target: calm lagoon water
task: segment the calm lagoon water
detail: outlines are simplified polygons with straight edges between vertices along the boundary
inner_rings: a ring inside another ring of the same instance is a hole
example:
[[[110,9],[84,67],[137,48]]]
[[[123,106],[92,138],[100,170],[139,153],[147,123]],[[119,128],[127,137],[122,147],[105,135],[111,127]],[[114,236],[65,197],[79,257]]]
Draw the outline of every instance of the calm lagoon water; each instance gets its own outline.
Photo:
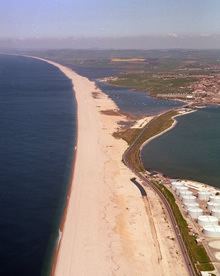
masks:
[[[127,113],[131,113],[134,115],[140,116],[145,115],[145,116],[154,115],[164,112],[170,109],[179,107],[183,105],[183,103],[179,101],[167,100],[158,99],[150,96],[146,93],[142,91],[135,91],[130,89],[111,86],[104,83],[99,82],[98,85],[102,90],[104,92],[116,103],[120,110]]]
[[[0,275],[29,275],[36,276],[46,273],[54,244],[57,237],[60,219],[63,209],[71,168],[76,132],[76,105],[72,90],[71,82],[56,68],[46,63],[29,58],[0,55],[0,188]],[[186,116],[178,118],[178,124],[175,129],[156,139],[144,147],[142,157],[146,168],[160,171],[172,177],[179,177],[197,180],[220,187],[220,172],[219,168],[220,154],[220,108],[210,107]],[[101,89],[113,99],[122,111],[140,115],[146,115],[158,113],[174,107],[180,106],[181,102],[169,101],[159,101],[141,92],[112,87],[102,83],[98,83]],[[93,79],[110,75],[115,72],[103,71],[96,72],[89,70],[82,74]]]
[[[58,231],[59,222],[63,209],[69,178],[75,138],[75,102],[70,81],[55,67],[44,62],[22,57],[0,55],[0,275],[6,275],[38,276],[45,272]]]
[[[167,100],[157,99],[148,95],[148,94],[142,91],[128,89],[126,88],[121,88],[109,85],[103,82],[98,81],[101,78],[108,77],[120,73],[120,69],[106,68],[99,68],[93,67],[95,68],[89,67],[89,68],[81,66],[72,66],[73,70],[86,77],[96,82],[98,87],[112,99],[116,103],[120,110],[126,113],[131,113],[138,116],[146,116],[153,115],[161,113],[173,108],[182,106],[184,104],[179,101]]]
[[[164,174],[174,178],[181,178],[199,181],[220,188],[220,107],[212,106],[178,118],[178,124],[174,129],[153,140],[143,148],[142,154],[142,158],[145,168],[162,172]]]

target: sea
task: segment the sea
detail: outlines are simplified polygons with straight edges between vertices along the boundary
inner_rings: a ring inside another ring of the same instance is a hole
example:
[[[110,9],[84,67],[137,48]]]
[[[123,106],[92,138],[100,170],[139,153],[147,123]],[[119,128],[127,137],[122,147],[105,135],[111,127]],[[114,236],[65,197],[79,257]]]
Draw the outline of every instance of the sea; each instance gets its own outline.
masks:
[[[76,139],[76,103],[70,80],[54,66],[42,61],[27,57],[7,55],[0,55],[0,197],[0,275],[9,276],[19,275],[28,276],[48,275],[50,269],[53,253],[59,237],[59,228],[64,208],[71,175]],[[117,70],[107,70],[81,68],[78,72],[97,82],[106,94],[113,99],[122,111],[142,115],[161,111],[181,103],[175,101],[171,102],[161,101],[161,105],[154,99],[140,91],[135,92],[124,88],[117,88],[101,83],[98,79],[117,73]]]
[[[141,157],[145,168],[152,171],[158,171],[169,177],[174,178],[187,179],[196,181],[220,188],[220,106],[210,106],[187,115],[177,118],[178,123],[175,128],[153,140],[149,143],[145,145],[141,153]]]
[[[59,236],[59,228],[70,183],[76,140],[76,103],[70,80],[54,66],[36,59],[18,56],[0,55],[0,261],[0,275],[8,276],[30,276],[48,275],[54,250]],[[142,157],[146,168],[161,171],[172,177],[184,177],[199,180],[218,187],[220,174],[218,164],[220,153],[220,131],[218,127],[220,118],[220,107],[210,107],[185,116],[178,118],[178,124],[176,128],[145,146],[142,152]],[[114,87],[100,81],[101,78],[119,73],[116,69],[84,68],[73,68],[79,73],[95,81],[100,88],[118,105],[121,111],[140,116],[155,115],[175,107],[183,106],[181,102],[177,101],[158,100],[141,91],[134,91],[130,89]]]
[[[71,172],[72,163],[74,156],[74,147],[76,139],[76,105],[71,83],[57,68],[42,61],[30,58],[16,56],[0,55],[0,275],[7,276],[31,276],[47,275],[50,266],[52,253],[58,237],[60,220],[62,215]]]

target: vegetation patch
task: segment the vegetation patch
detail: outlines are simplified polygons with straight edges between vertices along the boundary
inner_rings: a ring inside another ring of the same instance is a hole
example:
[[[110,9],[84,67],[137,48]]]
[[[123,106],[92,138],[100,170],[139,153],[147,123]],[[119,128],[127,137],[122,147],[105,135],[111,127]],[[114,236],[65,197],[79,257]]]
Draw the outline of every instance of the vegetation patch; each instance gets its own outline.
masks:
[[[92,92],[92,94],[93,98],[98,99],[99,99],[100,95],[100,93],[98,92]]]
[[[120,116],[120,113],[118,111],[114,110],[103,110],[99,112],[101,112],[101,113],[106,115],[113,116]]]
[[[127,161],[131,167],[135,169],[137,171],[144,171],[144,169],[142,163],[140,159],[140,149],[143,143],[154,136],[157,135],[168,128],[172,126],[173,121],[172,117],[178,114],[178,112],[174,110],[165,113],[156,117],[149,122],[146,126],[141,129],[128,129],[120,132],[114,133],[114,137],[124,139],[128,144],[130,146],[128,150],[130,154],[127,154]]]
[[[121,75],[117,78],[109,81],[111,85],[114,85],[149,92],[150,95],[155,96],[158,94],[173,94],[182,93],[186,94],[191,92],[190,85],[197,80],[195,77],[189,76],[184,76],[161,74],[158,73],[154,75],[154,74],[143,73],[133,74],[125,74]]]
[[[182,236],[190,257],[193,263],[199,272],[200,271],[213,271],[214,267],[210,260],[209,256],[207,254],[205,249],[202,244],[198,243],[196,239],[196,236],[192,235],[189,230],[188,225],[181,212],[177,204],[176,203],[175,198],[171,192],[163,185],[159,183],[154,181],[153,184],[157,186],[157,187],[163,194],[167,200],[172,209],[174,215]]]
[[[160,115],[149,122],[146,126],[141,129],[128,129],[114,134],[115,137],[124,139],[129,145],[126,155],[126,161],[130,167],[134,169],[134,171],[139,172],[144,170],[140,157],[140,149],[144,142],[156,135],[160,133],[170,127],[173,123],[173,117],[179,113],[173,110]],[[175,198],[171,192],[163,185],[155,181],[152,183],[162,192],[169,204],[172,210],[181,233],[181,235],[186,246],[189,256],[197,271],[213,271],[214,267],[209,258],[205,249],[202,244],[197,242],[197,237],[190,232],[188,225],[176,203]]]

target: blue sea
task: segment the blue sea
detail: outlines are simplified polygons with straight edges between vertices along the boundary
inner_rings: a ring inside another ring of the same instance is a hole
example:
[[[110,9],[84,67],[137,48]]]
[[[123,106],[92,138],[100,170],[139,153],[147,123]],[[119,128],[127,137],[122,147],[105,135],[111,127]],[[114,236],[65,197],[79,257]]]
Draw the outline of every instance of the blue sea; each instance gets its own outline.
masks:
[[[58,234],[58,230],[70,177],[76,133],[76,105],[71,83],[57,68],[44,62],[24,57],[0,55],[0,275],[7,276],[38,276],[44,274],[48,271],[52,253]]]
[[[76,104],[71,82],[55,67],[44,62],[32,58],[4,55],[0,55],[0,171],[0,275],[20,275],[25,276],[46,275],[50,268],[51,260],[58,236],[60,223],[65,205],[66,194],[68,189],[74,155],[74,148],[76,140]],[[173,106],[173,102],[162,102],[162,105],[155,100],[141,92],[135,92],[128,89],[115,88],[102,84],[98,85],[116,102],[122,111],[139,115],[159,111]],[[89,68],[80,73],[94,80],[117,73],[109,69],[103,70],[93,70]],[[174,105],[180,105],[174,101]]]
[[[30,58],[15,56],[0,55],[0,261],[0,275],[8,276],[30,276],[47,275],[50,268],[52,254],[58,238],[59,227],[65,204],[66,195],[68,191],[76,139],[76,104],[71,82],[55,67],[44,62]],[[97,82],[101,89],[114,100],[122,111],[136,115],[149,115],[156,114],[175,107],[182,106],[181,102],[154,99],[141,91],[133,91],[129,89],[113,87],[99,82],[98,78],[116,74],[118,70],[81,69],[78,72]],[[182,169],[187,167],[187,151],[195,147],[196,142],[190,146],[185,145],[184,166],[177,162],[180,158],[179,153],[187,139],[182,139],[175,150],[175,144],[183,130],[176,137],[176,132],[169,132],[175,134],[171,141],[169,137],[163,143],[157,139],[144,148],[143,157],[146,167],[160,170],[172,176],[189,176],[189,170],[181,175]],[[185,127],[190,134],[193,128],[197,129],[206,117],[207,113],[201,119],[189,120],[192,124],[188,126],[188,116],[196,116],[191,114],[180,119],[178,127],[182,126],[181,120],[185,122]],[[214,114],[218,113],[216,119],[204,122],[209,123],[206,135],[211,131],[215,130],[220,118],[220,113],[214,109]],[[200,143],[204,144],[207,140],[202,140],[203,133],[196,136],[190,135],[189,139],[200,137]],[[213,171],[218,170],[210,165],[211,171],[207,176],[209,181]],[[209,184],[218,184],[219,174],[214,182],[210,180]],[[166,164],[170,169],[168,160],[172,161],[171,170],[166,170]],[[215,154],[215,161],[219,157],[220,147]],[[176,163],[176,170],[181,167],[181,171],[175,171],[172,164]],[[158,152],[154,152],[158,147],[158,140],[161,145]],[[203,156],[200,147],[196,152]],[[215,138],[216,145],[219,140],[220,135]],[[211,157],[216,149],[213,145]],[[206,163],[211,161],[206,155]],[[213,137],[210,133],[210,144]],[[212,108],[208,116],[213,113]],[[166,138],[168,134],[161,136]],[[167,153],[166,148],[170,148]],[[153,147],[155,142],[157,146]],[[202,110],[197,113],[206,111]]]

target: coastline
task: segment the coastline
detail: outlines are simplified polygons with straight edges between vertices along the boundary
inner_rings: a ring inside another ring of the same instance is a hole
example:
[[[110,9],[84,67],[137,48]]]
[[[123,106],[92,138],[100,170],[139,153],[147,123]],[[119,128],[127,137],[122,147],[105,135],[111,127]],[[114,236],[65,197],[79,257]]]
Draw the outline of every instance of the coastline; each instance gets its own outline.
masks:
[[[78,106],[77,152],[75,156],[74,173],[68,196],[63,222],[63,233],[58,248],[55,254],[53,266],[53,275],[100,275],[111,275],[115,273],[119,275],[151,275],[155,272],[152,264],[158,265],[158,275],[176,275],[177,271],[181,271],[182,275],[187,275],[182,256],[172,256],[173,248],[178,251],[178,246],[174,240],[167,241],[163,234],[166,228],[172,237],[172,229],[168,230],[164,212],[157,197],[152,193],[149,199],[154,217],[158,237],[163,258],[159,265],[154,239],[155,233],[151,233],[150,221],[153,219],[147,216],[145,207],[137,189],[129,180],[134,175],[122,162],[121,157],[128,146],[124,141],[115,139],[112,134],[118,129],[118,121],[127,120],[124,116],[118,116],[104,114],[100,111],[118,109],[114,102],[100,90],[96,87],[95,83],[77,74],[67,67],[41,58],[36,58],[58,67],[68,78],[72,80]],[[94,98],[92,92],[98,93],[98,97]],[[174,260],[176,264],[175,268],[171,265]],[[157,207],[153,205],[157,202]]]
[[[174,228],[178,228],[180,232],[176,234],[178,238],[180,236],[183,243],[183,249],[182,251],[184,256],[189,256],[185,263],[189,264],[189,268],[194,267],[193,271],[189,271],[193,276],[195,271],[211,271],[215,268],[212,263],[210,255],[208,255],[207,251],[207,247],[203,243],[197,247],[197,242],[190,243],[193,241],[192,236],[188,228],[187,223],[184,217],[182,212],[177,204],[173,193],[173,189],[169,189],[173,180],[169,177],[165,177],[160,173],[156,173],[155,177],[151,172],[141,168],[143,165],[142,160],[140,157],[141,149],[144,143],[145,144],[166,132],[175,127],[177,123],[176,117],[194,112],[193,110],[189,112],[185,112],[180,114],[180,110],[176,110],[176,114],[167,112],[159,115],[154,118],[153,124],[147,123],[143,128],[140,134],[136,135],[130,145],[124,157],[124,161],[132,170],[136,171],[138,177],[143,181],[143,185],[152,186],[158,191],[158,194],[162,194],[162,198],[165,198],[169,206],[168,211],[171,207],[171,212],[174,217]],[[220,191],[215,188],[198,182],[188,180],[178,179],[173,179],[181,182],[189,188],[197,192],[203,191],[208,192],[213,195]],[[169,122],[170,127],[167,126],[166,130],[161,131],[163,129],[160,123],[161,121],[160,116],[166,119],[165,122]],[[159,125],[161,132],[151,137],[152,134],[151,130],[152,124],[156,130]],[[200,252],[203,258],[199,259],[195,252]],[[135,167],[136,163],[141,165]],[[136,154],[137,158],[133,159]],[[143,143],[144,139],[147,140]],[[200,266],[197,267],[198,263]],[[137,162],[132,162],[135,160]],[[148,136],[145,134],[148,133]],[[184,253],[188,252],[188,254]]]
[[[77,113],[78,108],[78,104],[77,99],[75,103],[76,111],[76,123],[75,121],[76,126],[76,130],[75,145],[73,150],[72,153],[73,159],[72,157],[71,166],[70,177],[67,186],[66,201],[60,221],[59,228],[59,233],[57,238],[54,242],[53,252],[51,258],[49,265],[50,276],[51,275],[55,275],[57,261],[61,242],[64,228],[68,210],[69,200],[71,193],[75,168],[76,158],[77,154],[78,134],[78,111]],[[68,78],[72,81],[68,76],[66,72],[66,67],[59,64],[50,60],[38,57],[18,54],[18,56],[21,56],[38,60],[45,62],[52,65],[57,68]],[[73,94],[74,92],[74,87],[73,89]]]
[[[166,129],[159,133],[153,136],[149,139],[144,142],[140,148],[140,153],[143,148],[143,147],[149,143],[153,140],[159,137],[173,129],[174,129],[178,122],[177,122],[176,118],[179,117],[187,115],[191,113],[193,113],[197,111],[198,110],[191,110],[193,111],[189,111],[184,113],[180,113],[172,117],[173,121],[172,125]],[[165,113],[162,113],[154,117],[155,118]]]
[[[178,180],[183,181],[185,181],[185,183],[187,186],[196,190],[202,190],[212,192],[210,193],[220,192],[220,189],[217,187],[210,185],[206,183],[200,182],[195,179],[196,180],[192,180],[183,178],[178,178]],[[182,113],[180,113],[172,117],[173,121],[172,125],[158,134],[153,136],[142,144],[140,148],[140,159],[142,164],[141,152],[144,146],[145,146],[153,140],[159,137],[175,128],[175,127],[178,123],[179,122],[175,119],[178,117],[184,116],[189,114],[192,113],[197,112],[198,107],[196,110],[193,110]],[[151,172],[146,169],[144,171],[150,175]],[[158,117],[156,116],[152,117],[147,123],[148,124],[153,118]],[[171,180],[173,178],[168,176],[166,178],[170,179]],[[203,107],[199,107],[199,109],[207,107],[205,106]],[[162,113],[158,115],[159,116],[163,114],[164,113]],[[162,174],[160,173],[162,172],[158,171],[159,174]]]
[[[149,189],[147,202],[149,209],[149,213],[143,212],[144,208],[139,194],[131,184],[129,179],[134,175],[121,164],[121,155],[128,146],[122,141],[117,141],[111,137],[114,131],[120,127],[120,121],[128,122],[129,118],[119,112],[116,104],[91,82],[75,73],[70,69],[57,63],[36,57],[31,57],[47,62],[55,66],[71,79],[74,90],[79,98],[76,102],[77,106],[77,135],[75,153],[71,168],[71,178],[67,186],[66,206],[61,221],[59,234],[53,256],[53,262],[52,275],[72,275],[76,273],[95,275],[102,269],[101,273],[125,275],[151,275],[152,271],[148,264],[157,265],[157,253],[148,251],[155,251],[155,243],[159,247],[158,251],[161,252],[162,260],[158,260],[158,275],[176,275],[177,268],[172,268],[167,264],[171,263],[169,256],[166,260],[166,249],[170,254],[168,243],[171,236],[161,228],[162,219],[166,220],[166,216],[162,217],[156,213],[161,207],[158,199]],[[186,115],[186,113],[173,116],[168,128],[147,140],[148,142],[175,127],[177,123],[176,117]],[[150,216],[155,227],[150,227],[157,233],[153,236],[149,231],[148,222]],[[143,118],[136,126],[140,128],[149,123]],[[81,179],[76,179],[77,167],[81,171]],[[87,163],[91,150],[93,163]],[[93,177],[98,182],[93,182],[91,176],[95,171],[99,173]],[[105,230],[98,232],[98,238],[92,236],[100,229]],[[97,256],[102,258],[100,262],[94,262]],[[97,243],[107,243],[108,246],[101,246]],[[82,203],[73,205],[76,199]],[[84,146],[83,159],[80,153]],[[80,256],[79,264],[74,260]],[[178,258],[176,266],[181,266]],[[107,258],[110,264],[106,269]],[[67,251],[63,252],[63,248],[69,247]],[[62,267],[58,272],[57,266]],[[85,233],[79,235],[80,230]],[[77,207],[74,212],[72,207]],[[83,145],[81,137],[84,137]],[[108,186],[107,190],[102,186]],[[94,144],[95,150],[91,149]],[[82,184],[86,186],[82,189]],[[68,226],[71,231],[67,231]],[[174,246],[171,251],[175,251]],[[97,228],[96,223],[100,224]],[[155,240],[151,241],[152,236]],[[78,102],[80,107],[78,111]],[[95,131],[92,130],[95,125]],[[87,199],[82,201],[83,197]],[[141,224],[139,218],[141,216]]]

